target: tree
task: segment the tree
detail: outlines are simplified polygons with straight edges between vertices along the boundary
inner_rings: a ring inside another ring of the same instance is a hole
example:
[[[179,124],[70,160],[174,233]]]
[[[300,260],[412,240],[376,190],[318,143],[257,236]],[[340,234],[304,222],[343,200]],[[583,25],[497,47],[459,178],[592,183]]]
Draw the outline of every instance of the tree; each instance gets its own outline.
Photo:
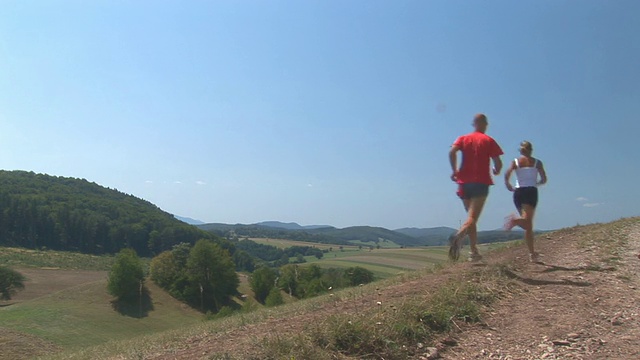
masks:
[[[282,298],[281,290],[277,287],[274,286],[270,291],[268,295],[265,300],[265,304],[267,307],[271,307],[280,305],[284,303],[283,296]]]
[[[255,262],[253,258],[246,252],[242,250],[236,250],[232,257],[234,262],[236,266],[236,271],[246,271],[251,272],[255,270]]]
[[[13,295],[19,290],[24,289],[24,285],[25,277],[20,273],[16,271],[4,266],[0,266],[0,299],[5,300],[10,300]]]
[[[372,282],[374,279],[374,274],[369,270],[359,266],[355,266],[357,267],[352,267],[345,270],[344,274],[351,286],[356,286],[360,284],[366,284]]]
[[[274,288],[276,279],[276,275],[275,271],[268,267],[260,267],[253,272],[250,278],[250,284],[251,288],[255,295],[257,301],[264,304],[267,297],[272,289]]]
[[[144,273],[141,261],[133,249],[122,249],[117,255],[114,263],[109,274],[108,284],[107,286],[109,293],[117,298],[121,301],[131,301],[141,295],[144,278]]]
[[[200,307],[202,311],[209,309],[218,311],[221,307],[233,294],[237,293],[237,288],[239,284],[239,279],[235,270],[235,266],[228,251],[221,248],[220,246],[209,240],[202,239],[197,242],[190,251],[186,266],[189,285],[188,289],[185,289],[185,297],[193,302],[194,300],[199,299]]]
[[[295,257],[296,259],[296,263],[305,263],[306,261],[306,260],[302,254],[298,253],[298,255],[297,253]]]
[[[152,259],[150,265],[150,278],[159,286],[168,290],[175,282],[180,274],[180,269],[177,265],[173,252],[169,251],[165,251]]]
[[[290,264],[281,267],[280,269],[279,286],[291,296],[298,296],[298,289],[299,281],[298,266],[294,264]]]

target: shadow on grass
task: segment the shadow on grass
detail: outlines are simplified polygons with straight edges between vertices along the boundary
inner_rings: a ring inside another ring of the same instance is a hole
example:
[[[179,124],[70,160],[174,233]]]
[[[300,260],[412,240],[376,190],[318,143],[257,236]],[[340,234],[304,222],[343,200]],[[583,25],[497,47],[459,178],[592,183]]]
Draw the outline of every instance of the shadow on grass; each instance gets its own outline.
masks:
[[[152,299],[151,299],[149,290],[145,287],[143,288],[141,296],[136,296],[130,299],[116,299],[111,301],[112,308],[122,315],[137,318],[142,318],[147,317],[150,311],[154,310]]]
[[[571,286],[586,287],[591,286],[591,283],[587,282],[567,280],[566,279],[560,280],[551,280],[537,279],[525,278],[519,275],[508,269],[503,269],[504,275],[511,279],[517,280],[525,284],[530,285],[536,286],[551,285],[566,285]]]

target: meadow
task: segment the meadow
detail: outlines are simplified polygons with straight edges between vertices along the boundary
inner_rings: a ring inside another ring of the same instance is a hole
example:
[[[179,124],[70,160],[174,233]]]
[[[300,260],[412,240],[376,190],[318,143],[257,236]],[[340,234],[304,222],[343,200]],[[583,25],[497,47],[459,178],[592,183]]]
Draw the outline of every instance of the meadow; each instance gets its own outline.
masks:
[[[327,250],[322,259],[318,259],[314,256],[305,256],[306,264],[316,264],[324,268],[346,268],[358,266],[371,270],[378,279],[388,278],[402,273],[431,267],[448,261],[448,247],[440,246],[402,248],[391,242],[380,242],[381,248],[370,249],[369,245],[343,245],[341,250],[339,245],[325,244],[279,239],[251,238],[251,240],[262,244],[285,248],[293,246],[311,246],[323,250]],[[510,243],[497,243],[493,244],[479,244],[481,253],[489,251],[509,244]]]
[[[203,315],[178,301],[150,281],[145,282],[151,298],[143,311],[118,312],[112,303],[112,299],[106,290],[108,270],[113,262],[113,256],[95,256],[76,253],[41,250],[30,250],[0,247],[0,261],[23,273],[27,277],[26,288],[8,302],[0,302],[0,343],[4,344],[1,358],[24,359],[43,354],[44,349],[67,352],[73,352],[99,345],[141,336],[159,334],[196,325],[205,321]],[[251,239],[259,242],[281,247],[298,246],[315,246],[328,251],[321,260],[311,256],[305,258],[307,262],[301,266],[316,264],[324,268],[344,268],[360,266],[372,271],[378,279],[393,278],[403,274],[407,275],[421,269],[429,270],[447,261],[447,247],[399,248],[384,248],[371,250],[367,247],[345,246],[341,250],[339,246],[270,239]],[[262,308],[253,298],[246,274],[240,274],[239,292],[246,296],[235,300],[245,313]],[[481,245],[483,252],[506,244]],[[285,303],[298,302],[285,294]],[[40,344],[25,347],[26,338],[30,344]]]
[[[112,341],[118,341],[145,334],[152,334],[198,323],[203,319],[203,315],[174,299],[150,281],[145,282],[150,296],[150,302],[143,305],[144,309],[116,309],[106,289],[108,270],[114,259],[110,256],[95,256],[77,253],[0,247],[0,263],[8,265],[26,276],[25,289],[19,292],[9,301],[0,301],[0,343],[3,344],[0,359],[21,359],[41,355],[44,350],[75,350]],[[29,339],[26,347],[24,339]]]

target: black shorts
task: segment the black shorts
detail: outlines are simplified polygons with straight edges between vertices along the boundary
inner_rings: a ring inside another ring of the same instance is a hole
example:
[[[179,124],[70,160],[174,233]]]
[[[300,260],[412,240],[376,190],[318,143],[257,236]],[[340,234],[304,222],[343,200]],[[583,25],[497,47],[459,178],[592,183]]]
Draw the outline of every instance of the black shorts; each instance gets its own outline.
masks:
[[[514,203],[519,212],[521,211],[523,205],[529,205],[535,208],[538,202],[538,191],[537,187],[524,187],[520,188],[516,188],[513,197]]]
[[[463,184],[459,184],[457,194],[461,199],[465,200],[482,197],[487,197],[489,192],[489,185],[481,183],[467,183]]]

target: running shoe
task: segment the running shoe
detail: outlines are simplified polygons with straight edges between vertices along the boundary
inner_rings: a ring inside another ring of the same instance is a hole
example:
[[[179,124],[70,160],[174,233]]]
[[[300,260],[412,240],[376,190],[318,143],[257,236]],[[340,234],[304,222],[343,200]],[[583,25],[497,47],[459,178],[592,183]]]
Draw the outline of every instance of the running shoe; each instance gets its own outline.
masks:
[[[513,213],[504,218],[504,222],[503,229],[506,231],[511,231],[516,225],[515,221],[519,218]]]
[[[536,252],[529,254],[529,259],[531,263],[541,263],[540,256],[540,254]]]
[[[456,233],[454,233],[449,236],[449,242],[450,246],[449,253],[449,257],[452,261],[456,261],[458,260],[460,255],[460,251],[462,247],[462,242],[461,239],[463,238]]]
[[[478,253],[470,253],[469,256],[468,261],[471,262],[478,262],[482,261],[483,257]]]

